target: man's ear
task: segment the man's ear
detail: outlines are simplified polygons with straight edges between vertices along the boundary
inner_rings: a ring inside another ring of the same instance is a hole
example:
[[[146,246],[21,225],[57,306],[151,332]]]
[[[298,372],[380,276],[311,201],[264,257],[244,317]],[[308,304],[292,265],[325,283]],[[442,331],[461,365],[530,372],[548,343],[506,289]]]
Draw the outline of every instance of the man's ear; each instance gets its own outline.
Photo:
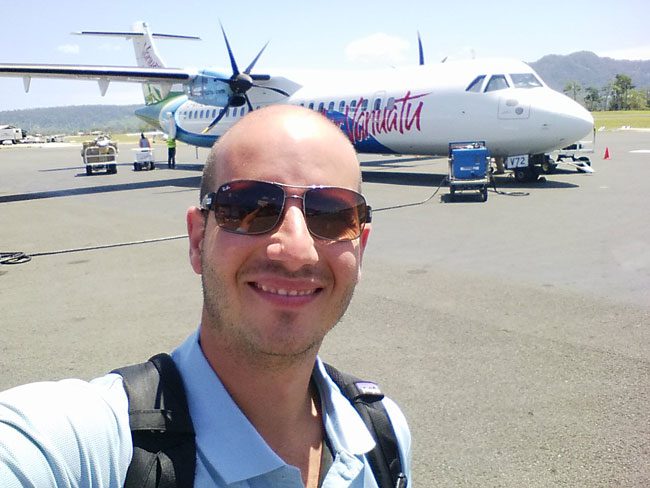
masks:
[[[202,245],[205,231],[206,219],[200,208],[196,207],[190,207],[187,212],[186,218],[189,241],[189,255],[191,265],[195,273],[200,274],[202,269],[201,264]]]

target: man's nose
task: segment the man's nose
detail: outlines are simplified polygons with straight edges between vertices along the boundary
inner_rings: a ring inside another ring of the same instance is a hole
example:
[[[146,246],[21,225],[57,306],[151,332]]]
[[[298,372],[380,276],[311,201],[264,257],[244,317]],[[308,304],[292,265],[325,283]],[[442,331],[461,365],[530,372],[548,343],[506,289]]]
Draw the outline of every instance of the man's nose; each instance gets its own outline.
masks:
[[[269,259],[280,261],[290,270],[296,270],[306,265],[314,265],[318,260],[318,253],[315,247],[314,237],[309,232],[300,201],[287,199],[281,221],[272,235],[272,243],[266,248]]]

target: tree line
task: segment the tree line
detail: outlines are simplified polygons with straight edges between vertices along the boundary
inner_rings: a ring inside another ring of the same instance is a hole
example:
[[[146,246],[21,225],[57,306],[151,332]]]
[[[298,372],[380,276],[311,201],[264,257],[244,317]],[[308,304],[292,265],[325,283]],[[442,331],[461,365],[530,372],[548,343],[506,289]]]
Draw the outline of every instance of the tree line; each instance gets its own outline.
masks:
[[[571,81],[567,82],[564,88],[564,93],[582,104],[590,111],[607,110],[613,111],[624,110],[645,110],[650,108],[650,99],[649,94],[650,90],[636,89],[630,76],[623,74],[616,74],[614,79],[601,88],[597,88],[592,86],[585,87],[580,83],[576,81]]]

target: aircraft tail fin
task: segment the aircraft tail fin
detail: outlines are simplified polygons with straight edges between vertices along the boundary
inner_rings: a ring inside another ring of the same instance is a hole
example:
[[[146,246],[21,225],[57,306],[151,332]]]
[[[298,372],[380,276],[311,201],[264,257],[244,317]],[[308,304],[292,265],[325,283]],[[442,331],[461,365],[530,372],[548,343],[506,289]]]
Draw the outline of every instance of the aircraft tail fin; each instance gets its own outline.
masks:
[[[154,33],[150,33],[147,22],[139,21],[134,23],[131,32],[87,31],[76,32],[73,34],[124,38],[131,41],[132,39],[137,63],[138,67],[155,68],[164,68],[165,64],[155,46],[154,39],[170,39],[193,40],[200,40],[200,37]],[[142,85],[146,106],[160,102],[170,96],[175,96],[182,93],[182,87],[169,84],[157,83],[143,83]]]

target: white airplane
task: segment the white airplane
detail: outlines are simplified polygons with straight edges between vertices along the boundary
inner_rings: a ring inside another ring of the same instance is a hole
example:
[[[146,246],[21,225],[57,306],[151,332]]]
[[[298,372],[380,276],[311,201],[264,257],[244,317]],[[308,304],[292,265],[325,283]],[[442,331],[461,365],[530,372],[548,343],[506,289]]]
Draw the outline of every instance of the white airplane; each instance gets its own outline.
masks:
[[[0,76],[22,77],[27,92],[33,77],[89,79],[98,81],[101,94],[105,94],[110,81],[142,83],[146,105],[135,112],[138,117],[172,137],[195,146],[210,147],[221,134],[248,111],[271,104],[294,104],[320,111],[343,129],[359,153],[448,155],[450,142],[483,141],[492,157],[513,171],[519,181],[536,181],[541,166],[547,171],[555,166],[547,153],[568,146],[593,132],[593,118],[589,112],[570,98],[549,88],[530,66],[520,61],[508,59],[479,59],[424,65],[420,43],[420,65],[376,71],[325,73],[311,80],[251,73],[266,44],[244,71],[239,69],[226,35],[222,29],[231,64],[232,74],[213,69],[191,70],[165,67],[154,43],[155,38],[180,39],[199,39],[195,37],[151,33],[146,23],[138,21],[131,32],[81,32],[77,34],[128,38],[133,41],[138,67],[18,64],[0,64]]]

